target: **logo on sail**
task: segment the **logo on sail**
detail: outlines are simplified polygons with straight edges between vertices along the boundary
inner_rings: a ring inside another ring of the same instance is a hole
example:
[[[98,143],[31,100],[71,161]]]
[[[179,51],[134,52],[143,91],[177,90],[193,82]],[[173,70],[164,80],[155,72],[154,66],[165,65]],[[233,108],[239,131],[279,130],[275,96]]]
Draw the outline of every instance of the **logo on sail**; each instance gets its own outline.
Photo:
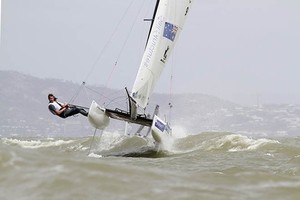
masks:
[[[163,35],[164,37],[172,41],[174,41],[178,30],[178,27],[170,23],[166,22],[165,23],[164,33]]]
[[[165,124],[158,120],[155,122],[155,127],[157,127],[160,131],[164,132],[165,128],[166,128]]]
[[[169,46],[168,46],[164,53],[164,55],[162,59],[161,58],[161,62],[165,63],[167,59],[168,55],[169,54],[167,54],[170,48]]]

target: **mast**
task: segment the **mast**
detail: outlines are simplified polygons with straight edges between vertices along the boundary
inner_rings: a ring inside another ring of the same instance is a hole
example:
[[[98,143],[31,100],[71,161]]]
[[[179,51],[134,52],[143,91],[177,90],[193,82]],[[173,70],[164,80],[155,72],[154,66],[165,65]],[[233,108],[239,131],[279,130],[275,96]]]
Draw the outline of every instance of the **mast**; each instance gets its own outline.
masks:
[[[151,23],[147,39],[146,46],[147,46],[149,39],[152,29],[155,17],[156,17],[157,11],[160,1],[161,0],[157,0],[154,11],[152,19],[151,18]]]

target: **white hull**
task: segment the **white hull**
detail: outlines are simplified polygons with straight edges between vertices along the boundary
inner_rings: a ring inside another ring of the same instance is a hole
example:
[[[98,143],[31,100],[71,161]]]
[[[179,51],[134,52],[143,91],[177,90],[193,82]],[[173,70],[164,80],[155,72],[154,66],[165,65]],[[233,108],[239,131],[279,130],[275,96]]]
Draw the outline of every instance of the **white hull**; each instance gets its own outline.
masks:
[[[93,127],[97,129],[102,129],[102,130],[108,126],[110,121],[110,119],[105,113],[105,109],[101,107],[94,101],[91,104],[89,111],[88,118],[88,120]]]
[[[117,115],[121,113],[119,113],[113,112],[104,108],[100,107],[95,101],[93,101],[89,109],[88,120],[90,123],[94,128],[103,130],[104,129],[108,126],[110,121],[110,117],[114,118],[118,120],[123,120],[128,122],[130,115],[129,115],[125,117],[121,115]],[[148,123],[148,121],[152,123],[151,128],[151,134],[156,143],[161,144],[164,142],[162,141],[167,141],[171,135],[172,135],[170,126],[156,115],[155,115],[152,121],[151,119],[150,119],[145,122],[144,122],[140,125],[144,126],[148,126],[144,124],[143,123]],[[134,120],[133,123],[135,122]]]
[[[155,115],[151,128],[151,132],[152,136],[156,142],[160,144],[164,141],[168,140],[168,138],[172,135],[172,131],[169,125],[158,117],[158,116]]]

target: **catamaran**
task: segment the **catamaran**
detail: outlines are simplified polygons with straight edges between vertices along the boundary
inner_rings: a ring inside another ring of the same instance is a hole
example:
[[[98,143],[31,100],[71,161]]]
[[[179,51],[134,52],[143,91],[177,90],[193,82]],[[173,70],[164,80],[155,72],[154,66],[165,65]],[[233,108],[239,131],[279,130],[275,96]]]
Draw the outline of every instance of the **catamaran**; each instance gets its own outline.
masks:
[[[142,127],[149,127],[149,130],[154,139],[157,143],[161,143],[167,137],[171,135],[172,130],[168,122],[161,119],[158,115],[158,107],[156,107],[153,117],[138,113],[138,108],[146,109],[149,99],[160,76],[166,64],[183,28],[184,23],[190,9],[193,0],[157,0],[153,16],[151,20],[151,25],[144,53],[131,93],[126,89],[127,94],[129,101],[128,105],[129,109],[128,111],[122,110],[118,108],[114,109],[111,109],[99,106],[96,101],[92,101],[89,111],[88,120],[93,127],[97,129],[104,130],[109,125],[110,119],[122,120],[128,123],[138,124]]]

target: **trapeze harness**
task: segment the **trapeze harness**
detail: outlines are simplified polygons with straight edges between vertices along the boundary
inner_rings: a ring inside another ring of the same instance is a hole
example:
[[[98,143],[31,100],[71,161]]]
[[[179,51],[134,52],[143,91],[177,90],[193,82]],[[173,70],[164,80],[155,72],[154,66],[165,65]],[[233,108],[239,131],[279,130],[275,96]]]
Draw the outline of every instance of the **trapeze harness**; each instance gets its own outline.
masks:
[[[51,103],[50,102],[48,107],[50,111],[50,112],[55,115],[57,115],[54,111],[50,109],[51,104],[53,106],[54,106],[56,111],[59,110],[63,109],[62,108],[62,104],[58,103],[60,102],[55,101]],[[64,116],[64,112],[63,112],[59,115],[57,116],[64,118],[66,118]]]

